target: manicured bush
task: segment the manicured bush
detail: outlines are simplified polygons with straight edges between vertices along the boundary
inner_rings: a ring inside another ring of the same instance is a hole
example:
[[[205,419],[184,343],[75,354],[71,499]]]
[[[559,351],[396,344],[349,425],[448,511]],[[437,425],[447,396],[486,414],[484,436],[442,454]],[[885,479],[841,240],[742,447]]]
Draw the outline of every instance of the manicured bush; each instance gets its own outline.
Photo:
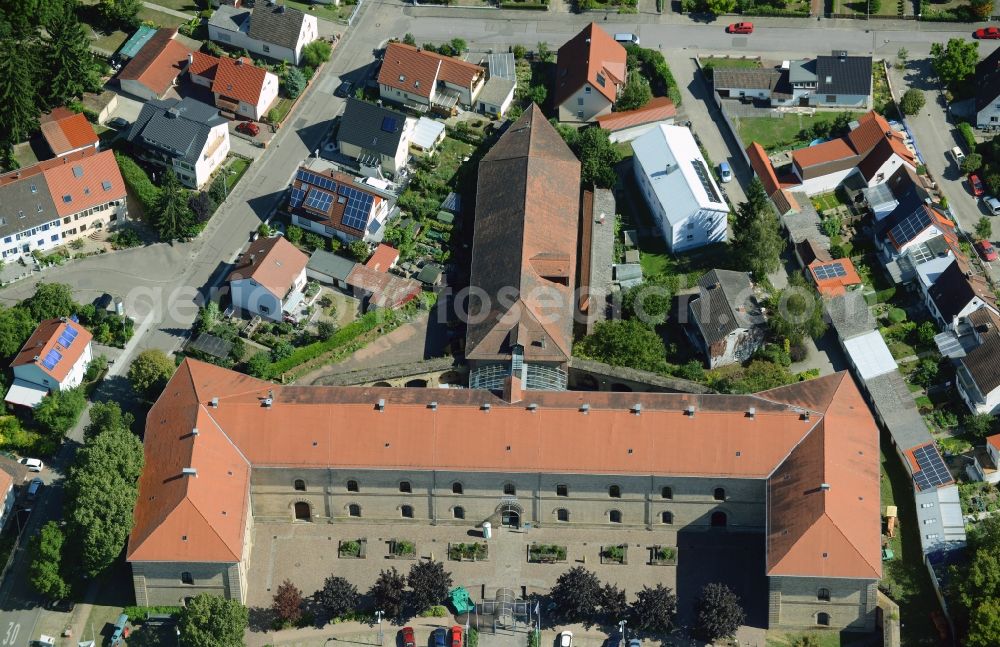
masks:
[[[962,122],[958,124],[958,129],[964,140],[968,151],[973,153],[976,149],[976,142],[973,127],[968,123]]]
[[[147,212],[155,208],[159,200],[160,192],[143,169],[132,159],[116,151],[115,157],[125,183],[142,206]]]
[[[374,329],[380,325],[393,321],[397,315],[394,311],[386,310],[378,310],[367,313],[357,320],[342,328],[333,335],[329,339],[298,348],[287,357],[270,365],[270,375],[277,376],[337,348]]]
[[[899,308],[893,308],[889,311],[888,318],[892,324],[897,324],[902,322],[907,319],[907,315],[905,311]]]

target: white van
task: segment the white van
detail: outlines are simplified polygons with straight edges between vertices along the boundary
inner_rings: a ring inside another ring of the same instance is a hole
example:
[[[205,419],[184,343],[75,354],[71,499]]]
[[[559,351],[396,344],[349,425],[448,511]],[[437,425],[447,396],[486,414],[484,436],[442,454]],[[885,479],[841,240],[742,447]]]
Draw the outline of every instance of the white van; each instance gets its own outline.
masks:
[[[614,36],[615,41],[624,44],[631,44],[640,45],[640,40],[638,35],[631,33],[616,33]]]

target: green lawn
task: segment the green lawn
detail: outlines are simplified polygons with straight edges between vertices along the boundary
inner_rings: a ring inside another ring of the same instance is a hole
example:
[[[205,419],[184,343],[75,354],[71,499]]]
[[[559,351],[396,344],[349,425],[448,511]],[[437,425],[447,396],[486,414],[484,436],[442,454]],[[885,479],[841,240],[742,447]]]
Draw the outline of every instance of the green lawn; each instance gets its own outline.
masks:
[[[294,100],[284,97],[280,97],[274,105],[268,112],[267,115],[268,120],[276,124],[281,124],[294,104]]]
[[[230,190],[238,183],[250,165],[250,162],[242,158],[234,157],[227,167],[231,174],[229,177],[229,184]]]
[[[835,631],[788,632],[774,631],[767,631],[766,647],[790,647],[795,644],[795,640],[804,637],[809,637],[813,639],[816,647],[842,647],[840,633]]]
[[[200,11],[198,4],[195,0],[152,0],[152,3],[178,11],[186,12],[195,15]]]
[[[141,21],[149,21],[158,27],[170,27],[175,28],[189,21],[182,18],[143,6],[137,15]]]
[[[119,30],[113,31],[107,34],[99,33],[90,27],[90,37],[92,41],[92,46],[105,52],[112,53],[116,52],[127,39],[129,35],[124,32]]]
[[[347,4],[342,1],[340,6],[336,6],[332,4],[324,4],[318,5],[298,0],[285,0],[284,4],[302,11],[316,16],[319,18],[333,21],[346,22],[355,9],[355,3]]]
[[[801,140],[797,137],[801,130],[820,122],[833,122],[840,113],[835,111],[828,112],[817,112],[813,115],[790,114],[778,119],[765,117],[737,118],[738,131],[743,142],[748,145],[752,142],[757,142],[769,153],[786,149],[803,147],[809,143],[812,138]],[[864,113],[858,112],[853,114],[859,116]]]
[[[818,195],[811,198],[812,203],[815,209],[819,212],[835,209],[835,208],[844,204],[837,192],[831,192]]]
[[[883,437],[881,459],[881,494],[883,509],[887,505],[897,505],[899,521],[895,537],[890,540],[890,546],[895,554],[895,559],[883,563],[883,577],[881,586],[900,607],[901,643],[908,646],[938,645],[937,633],[931,618],[932,613],[940,609],[925,566],[919,540],[920,529],[917,525],[912,482],[887,437]]]
[[[472,145],[451,137],[445,137],[434,156],[437,163],[431,173],[436,180],[449,185],[463,163],[464,158],[471,156],[476,148]]]
[[[619,142],[615,144],[616,151],[618,151],[622,159],[633,156],[633,150],[631,142]]]

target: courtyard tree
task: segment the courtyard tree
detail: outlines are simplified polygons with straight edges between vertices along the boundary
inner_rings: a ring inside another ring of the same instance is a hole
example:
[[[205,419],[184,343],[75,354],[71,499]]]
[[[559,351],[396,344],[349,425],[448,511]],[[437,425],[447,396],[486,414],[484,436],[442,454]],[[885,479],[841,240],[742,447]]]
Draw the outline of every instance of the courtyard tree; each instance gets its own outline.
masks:
[[[900,108],[905,116],[916,115],[922,109],[925,104],[925,97],[922,91],[915,88],[909,88],[904,94],[900,102]]]
[[[163,389],[175,370],[175,363],[160,349],[149,349],[139,354],[129,367],[128,378],[136,393],[151,400],[155,400]]]
[[[784,242],[777,217],[760,180],[756,178],[750,184],[746,193],[747,200],[739,205],[733,227],[733,247],[742,267],[750,269],[757,279],[761,280],[780,266],[780,255],[784,248]]]
[[[933,43],[930,50],[934,72],[945,84],[953,88],[957,85],[962,83],[974,75],[976,66],[979,60],[978,42],[961,38],[950,38],[944,47],[939,43]]]
[[[799,346],[806,337],[819,338],[826,332],[827,325],[823,317],[822,300],[814,288],[806,284],[804,279],[800,273],[794,273],[789,278],[789,286],[776,292],[770,299],[770,315],[767,322],[772,335],[778,340],[787,339],[792,346]]]
[[[703,588],[695,606],[695,632],[697,637],[709,642],[715,642],[722,639],[731,640],[738,629],[745,621],[746,616],[740,599],[732,589],[725,584],[717,583],[708,583]]]
[[[154,225],[161,240],[171,241],[192,235],[194,223],[194,215],[190,208],[188,198],[188,192],[182,185],[172,170],[168,169],[163,174],[163,182],[153,216]]]
[[[666,633],[672,630],[677,608],[677,598],[671,589],[658,582],[654,588],[645,586],[637,592],[635,601],[631,604],[630,613],[632,626],[646,632],[661,633]]]
[[[91,440],[104,431],[112,429],[130,430],[135,418],[131,413],[122,412],[119,404],[113,401],[106,402],[95,402],[91,407],[89,413],[90,422],[84,427],[84,437],[85,441]]]
[[[416,562],[411,568],[407,578],[407,582],[410,588],[407,601],[411,609],[418,613],[438,604],[445,600],[452,585],[452,579],[450,573],[445,570],[443,565],[440,561]]]
[[[552,61],[553,54],[546,41],[539,41],[536,46],[536,52],[537,56],[541,61],[547,63]]]
[[[377,610],[383,611],[387,619],[398,620],[403,619],[404,598],[407,579],[393,567],[388,570],[382,570],[369,591],[368,596]]]
[[[313,597],[318,606],[326,612],[331,619],[343,616],[356,610],[359,603],[359,594],[357,588],[343,577],[329,576],[324,582],[323,587],[316,592]]]
[[[577,566],[561,574],[550,591],[549,597],[559,618],[568,623],[580,623],[593,624],[597,619],[597,614],[602,602],[603,590],[600,581],[594,573],[581,566]]]
[[[962,421],[962,425],[967,433],[978,439],[983,439],[992,434],[996,424],[996,420],[992,414],[986,413],[970,414],[965,416]]]
[[[35,327],[35,322],[27,307],[15,307],[11,308],[0,306],[0,357],[9,357],[17,353],[31,335]]]
[[[577,138],[574,152],[581,161],[581,180],[584,186],[593,185],[604,188],[612,188],[617,180],[615,165],[621,160],[621,154],[610,140],[608,131],[601,128],[589,128],[582,131]]]
[[[86,406],[86,396],[81,386],[71,389],[53,391],[43,398],[33,411],[34,420],[51,433],[58,436],[63,436],[75,425]]]
[[[649,326],[634,319],[598,322],[592,333],[576,344],[574,354],[613,365],[633,368],[647,371],[658,372],[666,369],[665,356],[666,350],[662,338]]]
[[[672,296],[671,283],[674,278],[666,274],[658,274],[644,280],[641,284],[634,286],[623,293],[621,307],[623,316],[627,318],[636,318],[649,325],[658,325],[664,322],[671,306]]]
[[[622,111],[633,110],[641,107],[647,103],[652,99],[652,91],[648,80],[639,74],[631,74],[621,95],[615,105],[617,111]]]
[[[249,374],[260,379],[269,379],[271,372],[271,354],[267,351],[259,351],[250,358],[247,363],[247,370]]]
[[[49,521],[41,529],[39,533],[32,538],[29,549],[29,553],[31,560],[29,571],[30,582],[38,593],[52,600],[64,599],[69,594],[69,586],[63,576],[63,547],[65,540],[64,534],[57,521]]]
[[[26,308],[35,321],[60,317],[69,317],[80,307],[73,298],[72,289],[68,285],[60,283],[40,283],[32,296],[22,302],[21,306]]]
[[[468,46],[466,41],[464,39],[456,37],[450,41],[450,45],[454,53],[453,56],[460,56],[468,50]]]
[[[248,623],[248,609],[237,600],[227,599],[220,596],[203,593],[190,599],[180,611],[178,625],[178,642],[186,647],[244,647],[244,636]]]
[[[316,69],[323,63],[329,61],[332,51],[332,47],[330,43],[324,40],[315,40],[302,48],[302,65]]]
[[[983,216],[976,223],[974,231],[978,239],[983,240],[989,240],[992,233],[992,223],[990,217]]]
[[[272,610],[278,622],[283,626],[288,626],[295,625],[302,617],[303,598],[301,592],[290,580],[286,579],[278,588],[273,598]]]
[[[605,623],[612,626],[622,619],[627,617],[629,609],[625,591],[610,583],[604,585],[601,597],[601,608]]]
[[[362,240],[354,240],[347,246],[352,256],[359,262],[364,262],[367,260],[371,253],[368,243]]]

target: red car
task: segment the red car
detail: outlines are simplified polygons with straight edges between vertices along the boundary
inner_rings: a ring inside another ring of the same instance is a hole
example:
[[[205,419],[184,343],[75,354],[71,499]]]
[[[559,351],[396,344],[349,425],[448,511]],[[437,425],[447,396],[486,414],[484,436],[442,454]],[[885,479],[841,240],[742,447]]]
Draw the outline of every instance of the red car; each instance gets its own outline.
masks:
[[[989,241],[978,241],[975,245],[976,250],[982,259],[986,261],[995,261],[999,258],[996,250]]]
[[[452,636],[451,641],[451,647],[463,647],[463,628],[457,625],[452,627],[451,632]]]
[[[252,121],[243,121],[236,126],[236,130],[252,136],[257,136],[260,131],[259,125]]]
[[[984,193],[984,189],[981,181],[979,177],[974,172],[968,176],[970,187],[972,194],[976,197],[981,197]]]
[[[1000,28],[996,27],[988,27],[984,28],[980,28],[974,32],[973,37],[977,39],[1000,39]]]
[[[728,34],[751,34],[754,28],[752,22],[739,22],[729,25],[726,30]]]
[[[402,647],[416,647],[415,642],[414,631],[412,627],[406,626],[400,632]]]

